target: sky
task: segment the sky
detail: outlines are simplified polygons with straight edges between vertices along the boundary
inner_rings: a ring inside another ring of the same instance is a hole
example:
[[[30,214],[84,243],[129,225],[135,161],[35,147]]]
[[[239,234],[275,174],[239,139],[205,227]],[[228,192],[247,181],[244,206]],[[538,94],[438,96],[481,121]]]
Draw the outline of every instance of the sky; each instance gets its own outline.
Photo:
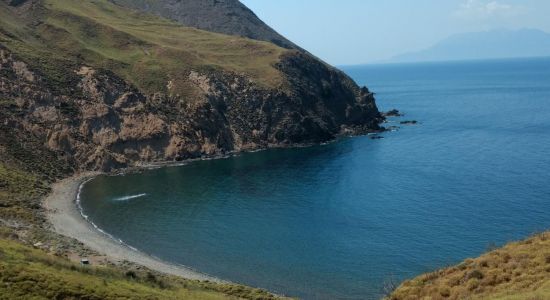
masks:
[[[368,63],[384,61],[398,54],[425,49],[455,33],[474,32],[495,29],[509,29],[532,28],[550,32],[550,0],[382,0],[240,0],[254,11],[262,20],[289,39],[317,56],[334,65],[342,65]]]

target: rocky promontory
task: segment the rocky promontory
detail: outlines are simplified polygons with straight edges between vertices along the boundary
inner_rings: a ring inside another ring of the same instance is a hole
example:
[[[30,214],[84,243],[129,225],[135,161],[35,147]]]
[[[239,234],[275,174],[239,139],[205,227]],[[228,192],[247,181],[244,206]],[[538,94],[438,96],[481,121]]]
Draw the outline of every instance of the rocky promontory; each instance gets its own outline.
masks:
[[[380,130],[379,124],[383,118],[376,106],[374,96],[366,88],[360,89],[347,75],[299,49],[285,49],[268,43],[200,31],[174,25],[157,17],[142,15],[104,1],[72,3],[70,8],[64,1],[25,1],[16,4],[0,2],[2,9],[10,13],[10,18],[0,25],[0,97],[8,106],[0,121],[9,125],[14,136],[29,136],[36,141],[33,151],[54,153],[57,160],[67,163],[75,170],[109,170],[151,162],[175,161],[204,156],[222,155],[230,152],[325,142],[343,134],[359,134]],[[161,23],[168,33],[164,37],[147,33],[151,22]],[[191,45],[177,37],[195,39],[196,43]],[[52,37],[62,38],[65,43],[57,43]],[[122,15],[124,22],[133,26],[120,25]],[[17,30],[11,27],[13,23],[20,25]],[[142,31],[136,31],[134,26],[142,26]],[[90,18],[87,11],[96,11]],[[207,1],[199,7],[206,9]]]

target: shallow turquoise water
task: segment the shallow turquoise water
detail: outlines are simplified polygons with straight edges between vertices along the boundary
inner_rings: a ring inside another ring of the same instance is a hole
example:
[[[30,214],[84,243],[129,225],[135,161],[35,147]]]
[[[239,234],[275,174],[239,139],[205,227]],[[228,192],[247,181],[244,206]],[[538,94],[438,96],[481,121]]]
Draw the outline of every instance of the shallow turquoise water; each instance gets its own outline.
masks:
[[[348,138],[332,144],[307,148],[275,150],[246,154],[222,160],[200,161],[181,167],[164,168],[126,176],[99,177],[85,185],[81,196],[83,210],[98,226],[130,245],[165,260],[189,266],[215,276],[307,299],[371,299],[379,297],[383,282],[392,278],[403,279],[480,254],[492,243],[499,245],[550,227],[550,59],[521,60],[352,67],[344,69],[361,84],[367,84],[377,95],[379,105],[384,111],[395,107],[406,113],[405,117],[393,120],[419,120],[421,125],[405,126],[398,132],[385,133],[383,140],[372,140],[367,137]]]

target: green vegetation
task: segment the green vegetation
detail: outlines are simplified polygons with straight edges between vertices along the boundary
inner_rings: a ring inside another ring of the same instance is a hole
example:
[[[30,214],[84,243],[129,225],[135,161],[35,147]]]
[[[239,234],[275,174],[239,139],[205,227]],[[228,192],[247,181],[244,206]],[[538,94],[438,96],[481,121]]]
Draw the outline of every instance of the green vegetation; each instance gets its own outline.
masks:
[[[414,279],[405,282],[388,298],[397,300],[406,299],[502,299],[512,300],[527,299],[537,300],[550,299],[550,233],[546,232],[535,236],[524,241],[511,243],[500,249],[495,250],[474,259],[468,259],[459,265],[422,275]]]
[[[43,216],[39,212],[42,200],[49,191],[49,185],[55,180],[72,172],[67,161],[59,160],[54,152],[47,150],[44,146],[44,142],[31,134],[22,134],[19,127],[14,127],[8,122],[0,122],[0,227],[10,224],[14,227],[40,225],[45,221]],[[7,120],[22,113],[13,100],[0,100],[0,120]]]
[[[120,270],[108,267],[102,267],[80,266],[65,259],[49,255],[39,250],[28,247],[12,241],[0,239],[0,299],[206,299],[274,299],[274,297],[260,290],[236,286],[217,285],[162,276],[146,272],[130,271],[124,272]]]
[[[203,31],[183,26],[161,18],[131,11],[117,6],[106,0],[84,1],[60,0],[44,0],[40,9],[36,8],[21,13],[22,17],[18,18],[0,1],[0,42],[28,62],[34,64],[34,68],[42,71],[53,89],[61,89],[75,79],[74,71],[83,65],[109,70],[131,82],[148,95],[161,91],[186,99],[192,99],[194,88],[189,82],[188,73],[193,70],[201,72],[232,72],[246,75],[261,85],[274,86],[282,84],[282,76],[274,66],[286,50],[269,43]]]
[[[33,175],[22,171],[6,167],[5,165],[0,163],[0,219],[9,220],[23,220],[30,221],[34,220],[34,216],[31,211],[33,205],[39,206],[40,197],[44,195],[48,189],[44,182]]]

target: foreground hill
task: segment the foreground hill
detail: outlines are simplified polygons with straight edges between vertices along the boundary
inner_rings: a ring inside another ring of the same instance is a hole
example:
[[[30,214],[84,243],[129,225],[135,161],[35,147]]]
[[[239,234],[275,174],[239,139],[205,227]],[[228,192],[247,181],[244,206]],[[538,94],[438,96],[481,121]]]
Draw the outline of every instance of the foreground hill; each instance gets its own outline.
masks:
[[[537,300],[550,299],[550,233],[546,232],[520,242],[511,243],[500,249],[495,250],[474,259],[468,259],[456,266],[443,269],[406,281],[388,298],[393,300],[438,299],[456,299],[517,300],[526,299]]]
[[[136,300],[141,299],[190,299],[218,300],[255,299],[276,299],[264,291],[238,286],[219,285],[203,282],[190,281],[136,270],[123,271],[110,267],[97,267],[81,266],[73,263],[66,259],[46,254],[42,251],[8,240],[0,240],[0,299],[132,299]]]

